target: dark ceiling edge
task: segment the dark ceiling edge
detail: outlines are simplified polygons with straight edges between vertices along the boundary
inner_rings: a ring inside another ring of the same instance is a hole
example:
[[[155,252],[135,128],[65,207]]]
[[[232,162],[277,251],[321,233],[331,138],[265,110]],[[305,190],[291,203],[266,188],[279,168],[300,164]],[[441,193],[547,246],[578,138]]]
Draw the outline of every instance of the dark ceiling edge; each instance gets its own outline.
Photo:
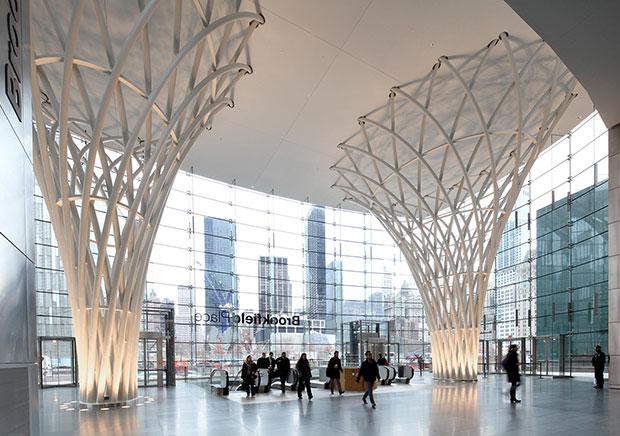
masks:
[[[620,123],[620,63],[616,54],[620,52],[620,31],[616,30],[620,21],[620,1],[607,0],[594,2],[583,0],[504,0],[557,54],[586,90],[607,127],[610,128]]]

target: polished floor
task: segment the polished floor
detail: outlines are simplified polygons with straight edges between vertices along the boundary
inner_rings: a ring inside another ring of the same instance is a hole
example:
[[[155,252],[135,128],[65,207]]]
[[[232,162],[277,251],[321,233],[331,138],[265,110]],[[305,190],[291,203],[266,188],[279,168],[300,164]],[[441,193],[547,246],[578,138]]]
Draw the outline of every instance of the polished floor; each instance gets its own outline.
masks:
[[[377,409],[362,405],[359,394],[347,393],[341,397],[330,397],[328,391],[315,389],[314,401],[298,401],[294,392],[288,392],[284,397],[278,392],[260,394],[254,399],[245,399],[245,394],[235,393],[228,397],[213,396],[205,383],[180,381],[176,388],[162,389],[152,388],[142,389],[139,404],[125,409],[79,411],[76,389],[62,388],[41,390],[40,423],[42,435],[214,435],[225,436],[248,435],[477,435],[575,435],[579,434],[620,435],[620,391],[594,390],[590,379],[543,379],[526,377],[519,393],[524,403],[512,406],[508,400],[508,385],[503,376],[491,376],[476,383],[434,383],[429,375],[417,377],[412,384],[381,387],[376,392]]]

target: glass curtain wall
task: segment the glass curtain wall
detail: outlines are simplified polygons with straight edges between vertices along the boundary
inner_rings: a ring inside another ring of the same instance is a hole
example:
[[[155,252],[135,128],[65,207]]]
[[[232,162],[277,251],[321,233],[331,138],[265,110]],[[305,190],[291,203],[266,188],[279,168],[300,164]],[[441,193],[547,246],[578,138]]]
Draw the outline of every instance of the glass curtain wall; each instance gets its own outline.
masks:
[[[378,342],[394,364],[413,362],[421,354],[430,362],[429,338],[420,296],[398,247],[370,214],[306,203],[254,191],[182,172],[177,177],[165,211],[152,254],[145,293],[145,306],[174,308],[175,364],[191,377],[208,376],[212,368],[227,368],[234,374],[245,355],[273,351],[276,356],[285,350],[294,360],[305,351],[315,367],[324,366],[333,350],[342,350],[350,364],[357,364],[358,354],[372,342]],[[558,361],[560,335],[564,335],[570,363],[582,368],[595,343],[607,344],[607,131],[597,114],[592,114],[567,136],[560,139],[539,158],[506,227],[498,253],[482,322],[482,339],[494,347],[520,339],[542,338],[535,350],[528,344],[526,359]],[[45,207],[39,194],[35,195],[37,264],[37,312],[39,336],[72,336],[72,325],[64,275]]]
[[[491,356],[505,353],[510,343],[525,344],[523,356],[527,371],[534,372],[534,364],[538,371],[568,374],[581,371],[591,371],[590,359],[595,345],[599,342],[606,350],[607,342],[607,214],[608,142],[606,129],[600,117],[594,112],[567,135],[559,139],[539,157],[532,170],[527,184],[523,187],[514,210],[506,226],[496,259],[493,286],[489,291],[482,328],[483,338],[491,342]],[[495,349],[501,343],[502,349]]]
[[[263,352],[273,351],[276,356],[285,350],[293,360],[305,351],[316,369],[324,367],[335,350],[344,351],[345,363],[359,364],[359,348],[367,346],[350,326],[361,321],[370,326],[393,364],[413,363],[430,350],[421,299],[400,251],[378,222],[369,214],[305,203],[246,189],[182,172],[177,177],[165,210],[150,261],[145,296],[145,305],[149,310],[175,308],[175,363],[180,376],[207,377],[213,368],[226,368],[234,375],[247,354],[257,357]],[[39,336],[72,336],[71,317],[63,271],[45,207],[38,194],[35,199],[37,207],[38,293],[37,307]],[[150,328],[145,320],[143,330]]]

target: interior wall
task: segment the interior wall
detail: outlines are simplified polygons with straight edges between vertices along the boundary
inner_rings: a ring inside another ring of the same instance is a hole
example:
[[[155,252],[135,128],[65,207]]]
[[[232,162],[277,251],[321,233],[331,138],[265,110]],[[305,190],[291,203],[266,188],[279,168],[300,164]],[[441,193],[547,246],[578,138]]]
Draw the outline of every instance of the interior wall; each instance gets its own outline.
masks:
[[[610,358],[609,363],[609,388],[620,389],[620,267],[620,123],[609,129],[609,189],[608,193],[609,215],[609,304],[609,348],[608,353]]]
[[[13,435],[38,433],[38,372],[36,344],[34,280],[34,224],[32,199],[34,183],[32,152],[30,83],[28,23],[28,0],[10,0],[0,3],[0,18],[4,24],[0,28],[0,67],[3,82],[0,91],[0,323],[0,433]]]

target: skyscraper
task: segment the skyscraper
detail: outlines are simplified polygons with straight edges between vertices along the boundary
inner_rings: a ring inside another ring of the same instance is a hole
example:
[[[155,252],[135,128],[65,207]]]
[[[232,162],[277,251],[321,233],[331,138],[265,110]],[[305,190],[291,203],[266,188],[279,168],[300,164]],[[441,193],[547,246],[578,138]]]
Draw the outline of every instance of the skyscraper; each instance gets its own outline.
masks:
[[[342,272],[343,269],[341,260],[336,259],[328,264],[326,271],[326,313],[327,313],[325,326],[327,334],[337,334],[337,329],[341,328],[343,311],[343,295],[342,287],[343,283]]]
[[[279,313],[290,313],[292,309],[292,287],[289,279],[288,270],[288,261],[287,257],[260,256],[258,263],[259,312],[264,315]]]
[[[236,307],[235,258],[234,246],[235,236],[235,223],[231,220],[227,220],[211,217],[204,217],[205,270],[205,313],[212,314],[220,312],[223,307]],[[223,331],[228,327],[228,323],[225,319],[221,319],[221,323],[218,327]]]
[[[325,246],[325,209],[321,206],[313,206],[310,211],[307,218],[305,228],[305,246],[306,284],[306,310],[309,319],[321,319],[325,320],[326,308],[326,269]]]
[[[495,277],[496,331],[497,339],[524,337],[529,336],[530,327],[527,322],[530,311],[530,276],[529,259],[530,253],[528,240],[529,236],[529,229],[527,225],[527,214],[523,207],[512,213],[506,224],[501,239],[495,262]],[[529,186],[524,186],[517,200],[517,205],[526,204],[529,199]]]
[[[177,286],[177,300],[175,306],[175,340],[176,354],[182,358],[190,361],[194,359],[193,348],[195,332],[196,327],[193,313],[195,312],[194,305],[193,288],[189,286],[180,286]]]

